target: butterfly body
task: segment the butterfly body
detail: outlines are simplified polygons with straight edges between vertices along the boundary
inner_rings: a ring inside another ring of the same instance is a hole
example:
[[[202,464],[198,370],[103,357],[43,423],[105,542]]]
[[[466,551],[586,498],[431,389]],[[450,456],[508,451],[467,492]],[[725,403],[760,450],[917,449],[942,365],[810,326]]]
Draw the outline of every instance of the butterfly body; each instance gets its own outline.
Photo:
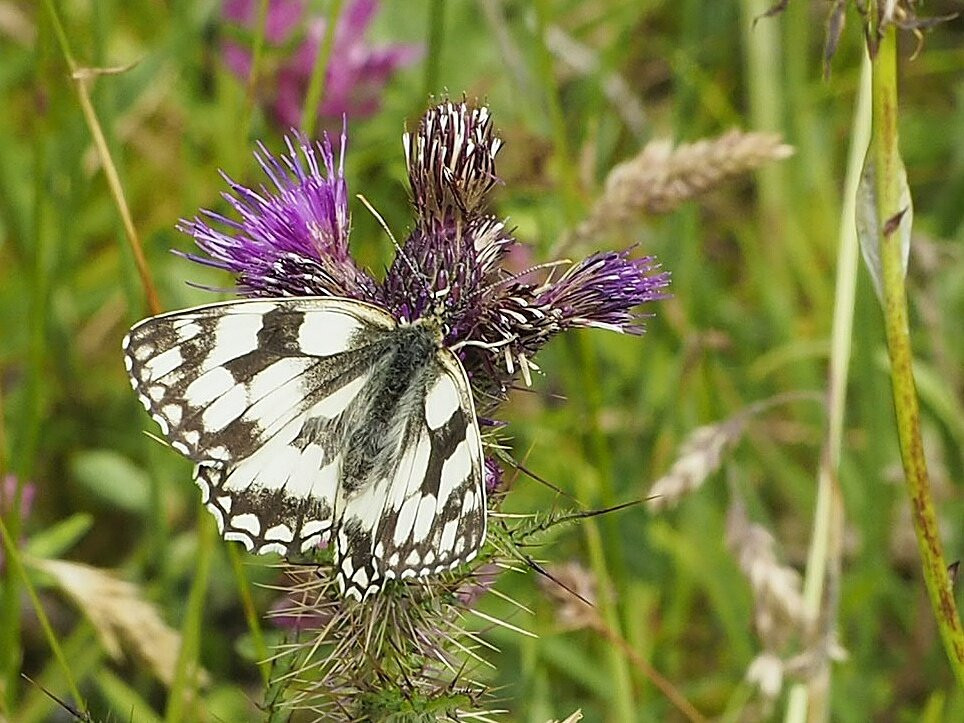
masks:
[[[296,554],[320,544],[335,544],[336,577],[343,592],[360,599],[380,589],[386,580],[442,572],[474,557],[485,538],[485,496],[481,440],[468,380],[457,356],[443,345],[439,322],[431,318],[401,324],[380,308],[349,299],[306,297],[226,302],[155,317],[134,326],[125,342],[125,357],[135,390],[174,448],[197,463],[195,477],[224,537],[241,541],[252,551]]]

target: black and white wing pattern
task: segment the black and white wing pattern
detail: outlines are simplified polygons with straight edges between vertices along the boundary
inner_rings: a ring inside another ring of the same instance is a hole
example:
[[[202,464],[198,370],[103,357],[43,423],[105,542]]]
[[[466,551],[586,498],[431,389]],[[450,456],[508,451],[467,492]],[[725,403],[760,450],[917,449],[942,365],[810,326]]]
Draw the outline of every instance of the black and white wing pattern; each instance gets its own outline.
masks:
[[[435,356],[412,414],[404,418],[405,430],[399,437],[399,455],[391,473],[347,500],[338,533],[338,550],[348,551],[339,557],[338,583],[364,597],[380,588],[386,579],[405,578],[438,573],[473,559],[484,542],[486,531],[486,493],[483,481],[482,444],[467,376],[458,359],[449,350],[441,348]]]
[[[134,389],[173,447],[196,463],[195,478],[224,538],[242,542],[249,550],[293,555],[322,543],[334,543],[339,586],[344,593],[360,599],[380,589],[386,579],[434,573],[472,559],[485,539],[485,508],[481,440],[467,377],[456,356],[433,341],[429,329],[414,325],[401,326],[382,309],[350,299],[305,297],[225,302],[154,317],[134,325],[124,342],[125,360]]]

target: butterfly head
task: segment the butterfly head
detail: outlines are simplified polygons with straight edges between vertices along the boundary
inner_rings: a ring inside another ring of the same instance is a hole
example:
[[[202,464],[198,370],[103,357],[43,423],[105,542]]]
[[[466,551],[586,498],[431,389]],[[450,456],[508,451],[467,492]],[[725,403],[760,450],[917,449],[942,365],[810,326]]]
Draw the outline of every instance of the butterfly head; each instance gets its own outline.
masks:
[[[433,308],[430,312],[420,318],[415,320],[412,324],[427,330],[438,347],[441,347],[450,330],[445,320],[444,312],[441,309],[437,310]]]

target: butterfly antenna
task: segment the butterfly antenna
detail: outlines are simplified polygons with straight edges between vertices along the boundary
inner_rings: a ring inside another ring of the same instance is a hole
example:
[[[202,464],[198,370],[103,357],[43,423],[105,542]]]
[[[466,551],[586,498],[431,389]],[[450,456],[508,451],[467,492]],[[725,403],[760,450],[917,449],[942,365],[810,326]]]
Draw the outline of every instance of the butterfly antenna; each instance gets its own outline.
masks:
[[[408,266],[411,271],[420,281],[427,298],[432,298],[433,296],[427,281],[424,275],[416,266],[409,256],[405,253],[382,216],[367,199],[363,194],[357,194],[357,198],[361,201],[382,227],[389,237],[397,254]]]

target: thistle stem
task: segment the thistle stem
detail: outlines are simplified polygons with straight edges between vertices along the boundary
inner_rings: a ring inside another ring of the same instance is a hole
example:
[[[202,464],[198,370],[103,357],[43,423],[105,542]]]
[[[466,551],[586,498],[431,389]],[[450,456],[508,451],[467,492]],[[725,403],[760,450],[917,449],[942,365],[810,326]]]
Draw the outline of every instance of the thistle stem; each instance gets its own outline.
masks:
[[[882,262],[885,331],[891,366],[891,378],[901,454],[925,582],[946,653],[959,684],[964,688],[964,636],[944,555],[931,493],[921,434],[919,405],[913,371],[900,236],[900,216],[906,209],[900,208],[900,160],[898,146],[897,45],[896,28],[891,22],[882,28],[873,22],[869,34],[880,39],[872,61],[873,129],[870,148],[876,167],[877,226],[880,234],[879,245]],[[878,17],[877,3],[870,3],[870,17]]]

